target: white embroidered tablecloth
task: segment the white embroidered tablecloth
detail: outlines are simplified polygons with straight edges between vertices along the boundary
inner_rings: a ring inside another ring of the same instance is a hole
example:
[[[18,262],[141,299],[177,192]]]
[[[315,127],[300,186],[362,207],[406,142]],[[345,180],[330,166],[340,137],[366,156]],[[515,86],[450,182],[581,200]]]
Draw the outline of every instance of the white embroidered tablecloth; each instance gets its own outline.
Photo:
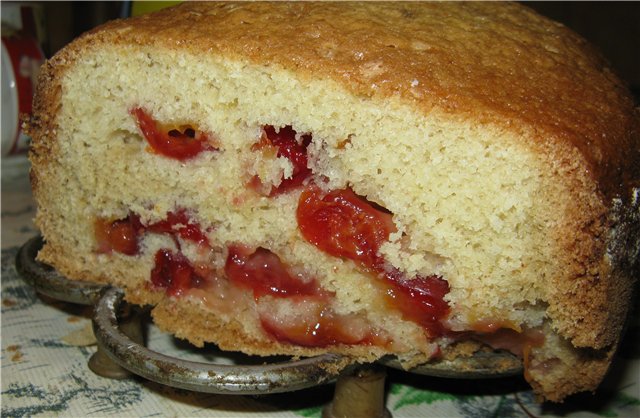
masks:
[[[32,221],[35,209],[29,186],[26,159],[17,157],[12,160],[2,159],[2,294],[1,412],[3,417],[57,416],[90,417],[108,416],[255,417],[321,417],[323,407],[332,399],[333,385],[326,385],[296,392],[264,396],[239,396],[198,393],[169,387],[137,377],[124,380],[111,380],[97,376],[88,369],[87,362],[96,349],[91,330],[92,308],[56,301],[39,295],[16,274],[15,257],[19,247],[38,233]],[[573,397],[561,405],[536,403],[530,390],[522,378],[459,381],[426,377],[390,370],[387,379],[386,406],[393,417],[640,417],[640,322],[636,311],[623,345],[611,371],[601,388],[594,394],[583,394]],[[185,358],[209,361],[215,353],[210,348],[196,349],[151,327],[147,344],[154,350]]]

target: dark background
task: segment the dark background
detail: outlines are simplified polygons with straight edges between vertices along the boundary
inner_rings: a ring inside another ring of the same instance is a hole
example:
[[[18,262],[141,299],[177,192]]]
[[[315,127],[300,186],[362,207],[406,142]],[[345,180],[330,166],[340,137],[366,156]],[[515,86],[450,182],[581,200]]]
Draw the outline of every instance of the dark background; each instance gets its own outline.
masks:
[[[631,1],[617,2],[608,1],[596,2],[567,2],[543,1],[541,2],[524,2],[524,4],[542,14],[560,22],[580,34],[600,49],[619,75],[628,82],[638,98],[640,91],[640,2]],[[44,46],[46,55],[49,56],[79,34],[107,20],[113,19],[127,14],[131,7],[130,2],[113,1],[111,2],[41,2],[45,12],[48,41]]]

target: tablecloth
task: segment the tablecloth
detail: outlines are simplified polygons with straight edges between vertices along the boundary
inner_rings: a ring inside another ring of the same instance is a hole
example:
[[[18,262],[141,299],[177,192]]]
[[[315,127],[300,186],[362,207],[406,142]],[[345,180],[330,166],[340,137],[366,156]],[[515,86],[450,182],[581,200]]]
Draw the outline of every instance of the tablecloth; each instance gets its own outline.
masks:
[[[332,400],[334,386],[330,384],[290,393],[258,396],[223,395],[200,393],[169,387],[137,377],[121,380],[113,380],[97,376],[86,365],[96,348],[91,328],[92,308],[53,300],[38,294],[16,274],[15,257],[20,245],[39,233],[32,222],[35,210],[28,181],[28,163],[23,156],[2,162],[2,198],[1,389],[1,411],[3,417],[63,416],[78,417],[124,416],[229,417],[320,417],[324,406]],[[521,377],[481,380],[457,380],[420,376],[390,369],[386,381],[386,408],[395,417],[640,417],[640,322],[636,311],[620,351],[606,380],[596,393],[576,395],[560,405],[537,403],[530,389]],[[166,354],[203,361],[216,361],[218,355],[212,347],[198,349],[159,331],[150,324],[148,342],[149,348]]]

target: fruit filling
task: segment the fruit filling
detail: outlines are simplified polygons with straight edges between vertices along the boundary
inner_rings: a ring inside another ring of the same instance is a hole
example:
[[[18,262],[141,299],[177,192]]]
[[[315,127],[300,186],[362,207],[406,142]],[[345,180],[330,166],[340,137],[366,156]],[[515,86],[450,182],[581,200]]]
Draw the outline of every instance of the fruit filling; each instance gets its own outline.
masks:
[[[148,232],[160,234],[166,234],[172,237],[178,250],[174,252],[168,249],[162,249],[157,252],[154,259],[155,263],[151,273],[151,282],[154,286],[166,289],[167,294],[177,296],[182,294],[188,289],[199,286],[205,276],[200,272],[207,270],[202,268],[196,269],[181,252],[179,238],[204,246],[209,246],[208,239],[198,224],[191,219],[185,209],[180,209],[167,213],[166,219],[144,225],[137,214],[131,214],[123,219],[110,220],[98,217],[94,223],[94,230],[97,246],[97,252],[104,254],[114,252],[132,256],[140,253],[140,241],[143,235]]]
[[[325,299],[318,297],[295,296],[287,299],[273,299],[264,304],[259,302],[258,307],[262,328],[275,339],[279,341],[309,347],[324,347],[337,344],[356,345],[371,345],[384,346],[390,343],[384,334],[375,331],[364,315],[354,314],[338,315],[329,307]]]
[[[272,196],[286,192],[302,185],[304,181],[312,174],[311,170],[308,166],[307,148],[311,142],[312,138],[309,134],[301,135],[299,139],[296,131],[289,125],[276,130],[272,125],[265,125],[259,142],[253,145],[251,149],[254,151],[260,150],[264,152],[269,150],[273,150],[276,156],[285,158],[289,160],[292,166],[292,171],[291,176],[285,177],[284,174],[278,186],[271,187],[267,195]],[[251,187],[257,190],[263,189],[260,180],[257,176],[252,179]]]
[[[250,292],[256,305],[260,323],[265,332],[277,341],[305,346],[323,347],[338,344],[388,345],[390,341],[385,334],[374,329],[365,315],[360,313],[338,314],[332,307],[334,294],[322,289],[317,280],[303,271],[290,267],[276,254],[266,248],[245,246],[240,244],[229,245],[223,271],[203,267],[184,256],[180,245],[181,241],[188,241],[205,248],[211,248],[207,236],[199,224],[191,219],[187,210],[180,208],[167,214],[164,219],[143,224],[137,214],[130,214],[127,218],[114,220],[96,219],[95,232],[99,253],[117,252],[127,255],[139,254],[141,237],[147,233],[164,234],[174,238],[176,250],[164,248],[156,252],[150,280],[152,286],[164,290],[169,296],[180,296],[195,288],[207,288],[207,280],[224,280],[233,288]],[[449,310],[443,299],[448,291],[447,282],[436,276],[408,278],[398,270],[390,267],[379,253],[380,247],[396,229],[391,214],[348,189],[325,192],[312,185],[301,193],[296,214],[298,225],[304,238],[328,254],[353,260],[365,271],[379,279],[378,284],[390,307],[399,311],[405,319],[418,323],[432,336],[441,335],[443,331],[440,321]]]
[[[385,296],[387,303],[401,312],[404,318],[420,325],[433,337],[443,335],[446,331],[440,321],[448,312],[449,308],[444,298],[449,291],[448,283],[440,277],[434,275],[425,277],[419,276],[408,279],[395,268],[384,273],[386,291]]]
[[[150,146],[152,151],[163,156],[181,161],[184,161],[192,158],[204,151],[213,151],[217,150],[210,135],[206,133],[193,128],[189,125],[182,125],[178,126],[168,125],[164,125],[157,122],[143,108],[137,107],[130,110],[130,114],[134,117],[140,130]]]
[[[190,289],[198,287],[203,283],[204,278],[198,275],[196,270],[185,256],[180,252],[174,252],[168,249],[162,249],[157,251],[155,258],[155,264],[151,272],[151,283],[156,287],[166,289],[167,294],[173,296],[180,296]]]
[[[333,294],[321,289],[315,279],[309,279],[302,271],[292,275],[292,269],[285,265],[275,253],[263,248],[252,249],[238,244],[229,247],[228,255],[225,267],[225,275],[231,283],[251,291],[257,304],[261,325],[266,332],[278,341],[305,346],[322,347],[338,344],[382,344],[387,342],[372,330],[366,318],[357,314],[345,315],[338,315],[330,307]]]
[[[302,192],[296,214],[299,228],[304,238],[324,252],[334,256],[350,259],[357,262],[367,269],[382,265],[383,261],[379,253],[379,248],[388,238],[391,233],[396,231],[391,214],[377,209],[369,202],[358,196],[351,189],[335,190],[325,194],[317,187],[311,186]]]
[[[184,239],[200,244],[208,244],[208,240],[201,228],[200,225],[192,221],[189,217],[186,210],[181,208],[174,212],[173,211],[168,213],[166,219],[147,225],[146,230],[151,232],[172,234],[174,236],[178,236]]]
[[[232,286],[252,293],[259,315],[259,320],[265,332],[277,341],[312,347],[322,347],[337,344],[385,345],[389,340],[374,330],[364,316],[359,314],[339,315],[330,307],[334,295],[322,289],[315,279],[286,265],[276,254],[262,247],[252,248],[239,244],[229,246],[222,280],[226,280]],[[178,244],[177,237],[205,246],[209,245],[206,236],[197,223],[190,219],[186,210],[180,209],[168,213],[165,219],[144,225],[138,215],[132,214],[123,219],[112,220],[96,219],[95,230],[99,253],[117,252],[128,255],[136,255],[140,252],[139,241],[146,232],[171,235]],[[152,286],[164,290],[169,296],[183,296],[192,288],[206,288],[207,279],[214,271],[192,263],[176,246],[179,250],[161,249],[156,252],[150,280]]]
[[[97,245],[97,252],[105,254],[113,252],[121,253],[127,255],[136,255],[139,251],[139,239],[142,227],[137,217],[128,217],[124,219],[112,220],[101,218],[97,218],[94,223],[94,232]]]
[[[381,245],[389,239],[389,235],[396,230],[390,213],[354,193],[351,189],[334,190],[327,193],[315,186],[310,186],[301,193],[296,214],[299,229],[306,240],[328,254],[352,260],[357,263],[366,271],[383,279],[381,283],[388,304],[402,313],[404,318],[420,324],[432,336],[442,335],[444,329],[440,322],[448,313],[449,308],[443,297],[449,292],[448,282],[437,276],[408,278],[397,269],[389,266],[379,252]]]
[[[277,297],[306,296],[318,296],[323,293],[315,280],[305,280],[302,274],[292,276],[276,254],[264,248],[258,248],[254,251],[247,247],[237,245],[229,246],[225,270],[226,277],[236,285],[252,290],[256,299],[266,295]]]
[[[139,216],[133,213],[122,219],[111,220],[103,218],[97,218],[94,223],[94,231],[98,253],[107,253],[116,252],[128,255],[139,255],[139,241],[146,232],[170,234],[179,248],[178,237],[203,245],[208,245],[208,239],[198,224],[191,220],[185,209],[179,209],[174,212],[168,212],[165,219],[144,226]]]

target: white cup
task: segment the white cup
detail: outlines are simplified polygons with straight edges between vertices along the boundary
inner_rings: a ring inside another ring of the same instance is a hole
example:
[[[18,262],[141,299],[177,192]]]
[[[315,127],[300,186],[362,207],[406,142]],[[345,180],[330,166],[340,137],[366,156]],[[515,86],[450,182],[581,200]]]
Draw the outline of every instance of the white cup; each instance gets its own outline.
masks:
[[[28,117],[32,110],[32,100],[39,69],[44,60],[44,55],[37,40],[32,37],[16,31],[7,30],[3,27],[1,58],[1,77],[2,82],[1,91],[1,111],[2,123],[1,127],[2,157],[24,154],[28,151],[29,139],[21,129],[21,117]]]

